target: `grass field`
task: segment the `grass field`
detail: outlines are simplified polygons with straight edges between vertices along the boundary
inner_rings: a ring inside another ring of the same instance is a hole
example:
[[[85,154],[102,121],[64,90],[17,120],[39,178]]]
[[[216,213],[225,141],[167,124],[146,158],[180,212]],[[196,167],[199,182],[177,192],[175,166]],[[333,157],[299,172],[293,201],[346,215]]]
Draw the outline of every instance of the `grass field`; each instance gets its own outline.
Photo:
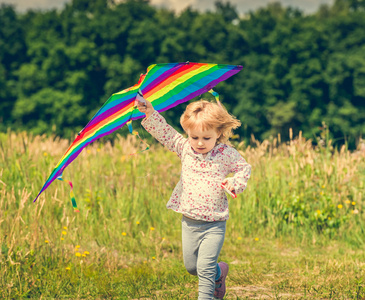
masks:
[[[72,181],[80,213],[73,212],[67,183],[56,181],[44,192],[34,205],[32,201],[69,145],[69,141],[50,137],[8,132],[0,135],[0,295],[5,299],[33,298],[82,299],[197,299],[197,278],[188,274],[183,265],[181,249],[181,216],[166,209],[165,205],[180,175],[180,164],[176,155],[155,144],[148,151],[135,155],[128,155],[138,150],[139,145],[134,136],[120,137],[113,142],[95,143],[87,148],[64,172],[64,178]],[[277,138],[259,143],[253,138],[250,146],[236,143],[236,147],[251,165],[253,172],[246,191],[236,199],[230,199],[230,218],[227,224],[227,235],[220,258],[230,264],[227,299],[365,299],[364,203],[365,151],[348,151],[345,146],[338,150],[332,148],[329,140],[319,147],[313,147],[311,142],[299,136],[283,144]]]

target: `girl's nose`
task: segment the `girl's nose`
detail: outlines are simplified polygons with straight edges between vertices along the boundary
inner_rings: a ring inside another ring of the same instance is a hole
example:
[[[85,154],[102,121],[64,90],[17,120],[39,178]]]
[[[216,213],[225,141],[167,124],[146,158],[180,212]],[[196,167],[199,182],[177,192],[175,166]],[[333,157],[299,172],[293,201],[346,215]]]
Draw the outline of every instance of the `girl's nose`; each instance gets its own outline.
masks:
[[[200,141],[199,140],[198,145],[202,145],[204,144]]]

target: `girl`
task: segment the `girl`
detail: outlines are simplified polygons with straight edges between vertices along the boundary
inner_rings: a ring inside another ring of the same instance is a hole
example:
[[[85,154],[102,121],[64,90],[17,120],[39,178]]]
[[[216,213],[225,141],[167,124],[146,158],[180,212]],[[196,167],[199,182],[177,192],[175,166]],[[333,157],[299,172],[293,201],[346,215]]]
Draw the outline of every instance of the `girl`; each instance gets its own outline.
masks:
[[[138,101],[138,109],[146,114],[146,118],[141,122],[145,129],[171,151],[176,152],[182,163],[181,177],[170,199],[167,204],[167,208],[182,214],[182,243],[184,263],[187,270],[190,274],[199,276],[199,300],[216,298],[223,299],[226,291],[225,279],[228,273],[228,265],[224,262],[216,263],[224,241],[226,227],[226,221],[229,217],[227,196],[222,188],[222,184],[230,191],[238,194],[244,191],[251,173],[251,167],[235,149],[229,145],[228,139],[232,135],[232,130],[240,126],[240,122],[232,116],[220,105],[203,100],[189,104],[180,119],[181,124],[189,138],[185,138],[169,125],[163,117],[155,110],[148,100],[144,103]],[[234,173],[234,177],[225,178],[229,173]]]

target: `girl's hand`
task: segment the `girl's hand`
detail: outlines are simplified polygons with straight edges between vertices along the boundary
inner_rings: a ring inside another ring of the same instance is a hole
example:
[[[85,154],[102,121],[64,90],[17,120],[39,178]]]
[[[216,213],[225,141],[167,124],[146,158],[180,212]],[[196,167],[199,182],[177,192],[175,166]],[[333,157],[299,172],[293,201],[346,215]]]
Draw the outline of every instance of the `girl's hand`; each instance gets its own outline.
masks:
[[[145,113],[147,118],[149,118],[149,117],[154,111],[153,105],[148,100],[144,99],[146,103],[143,103],[139,101],[137,101],[137,107],[140,112]]]
[[[224,179],[222,183],[225,187],[226,189],[234,193],[235,191],[234,187],[231,185],[227,178],[225,179]]]

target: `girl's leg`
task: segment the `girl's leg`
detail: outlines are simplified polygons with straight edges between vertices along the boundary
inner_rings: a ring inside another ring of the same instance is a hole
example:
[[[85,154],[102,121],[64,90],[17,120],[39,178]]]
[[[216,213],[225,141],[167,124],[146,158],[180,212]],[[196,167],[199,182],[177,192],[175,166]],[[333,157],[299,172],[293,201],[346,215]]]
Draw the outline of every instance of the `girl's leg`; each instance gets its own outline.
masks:
[[[201,240],[200,246],[198,252],[197,269],[197,273],[199,278],[199,300],[207,299],[212,300],[215,288],[215,281],[217,273],[217,262],[224,240],[226,228],[226,221],[222,222],[213,222],[206,225],[205,231],[203,236]]]
[[[200,241],[200,237],[201,235],[199,231],[196,231],[196,221],[191,220],[183,216],[182,223],[182,244],[184,264],[188,272],[193,275],[197,275],[197,262],[198,252]]]
[[[182,243],[184,263],[188,272],[193,275],[198,275],[199,279],[199,300],[207,299],[211,300],[213,297],[215,286],[215,282],[217,271],[217,260],[224,241],[226,226],[226,222],[207,222],[194,220],[184,217],[182,219]]]

